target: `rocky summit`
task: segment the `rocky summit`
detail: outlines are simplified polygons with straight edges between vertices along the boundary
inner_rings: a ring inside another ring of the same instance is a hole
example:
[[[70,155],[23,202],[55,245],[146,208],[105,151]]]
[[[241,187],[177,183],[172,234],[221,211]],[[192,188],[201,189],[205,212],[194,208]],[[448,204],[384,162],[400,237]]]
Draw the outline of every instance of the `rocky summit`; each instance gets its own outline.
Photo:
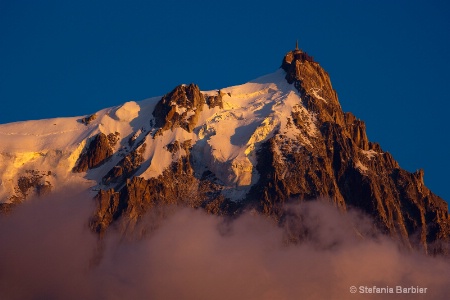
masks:
[[[87,116],[23,122],[0,125],[0,133],[8,135],[8,143],[3,143],[0,156],[2,211],[7,212],[30,196],[50,193],[52,189],[75,183],[94,192],[97,206],[89,222],[91,229],[102,236],[118,219],[132,229],[148,211],[167,204],[178,204],[203,209],[213,214],[233,216],[250,209],[263,213],[280,223],[284,222],[284,204],[325,198],[344,212],[351,208],[356,208],[372,216],[381,230],[402,242],[408,248],[418,248],[430,254],[447,253],[450,229],[447,203],[428,189],[423,183],[423,171],[409,172],[402,169],[392,156],[379,145],[368,140],[364,122],[349,112],[343,112],[327,72],[309,55],[297,47],[285,55],[277,71],[244,84],[212,91],[203,91],[195,84],[177,86],[164,96],[147,99],[139,102],[131,101],[117,107],[108,108]]]

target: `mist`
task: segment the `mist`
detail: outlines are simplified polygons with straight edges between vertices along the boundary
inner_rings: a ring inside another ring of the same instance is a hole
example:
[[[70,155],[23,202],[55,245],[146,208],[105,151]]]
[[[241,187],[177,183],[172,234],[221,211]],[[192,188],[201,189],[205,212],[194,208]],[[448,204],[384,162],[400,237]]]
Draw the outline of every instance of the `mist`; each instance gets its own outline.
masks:
[[[450,264],[448,258],[430,257],[418,252],[404,250],[398,243],[376,231],[370,218],[356,211],[342,213],[325,201],[315,201],[286,207],[287,217],[282,226],[277,226],[273,220],[250,211],[233,220],[207,214],[203,211],[188,208],[170,207],[148,213],[133,230],[119,225],[111,228],[102,241],[88,229],[88,220],[96,206],[90,195],[70,190],[53,194],[45,199],[31,200],[15,208],[12,214],[0,217],[0,299],[447,299],[450,289]],[[426,294],[373,294],[349,293],[350,286],[361,287],[397,288],[395,286],[428,288]]]

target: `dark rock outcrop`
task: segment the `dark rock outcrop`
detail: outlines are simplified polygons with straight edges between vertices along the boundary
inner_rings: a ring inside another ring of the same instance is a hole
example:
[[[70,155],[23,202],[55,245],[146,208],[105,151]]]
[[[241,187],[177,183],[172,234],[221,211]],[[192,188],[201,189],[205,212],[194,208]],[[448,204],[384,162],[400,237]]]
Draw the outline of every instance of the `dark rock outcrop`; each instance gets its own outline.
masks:
[[[121,184],[125,180],[133,175],[137,171],[141,164],[144,160],[143,158],[143,154],[146,148],[146,144],[144,143],[137,147],[127,155],[103,177],[102,182],[104,184],[117,183]]]
[[[114,220],[118,218],[119,214],[124,208],[119,209],[119,194],[112,189],[106,191],[100,190],[94,199],[97,203],[98,207],[95,214],[91,219],[90,224],[92,230],[99,233],[104,233],[106,229]]]
[[[210,109],[216,107],[216,106],[222,109],[223,107],[223,103],[222,98],[224,94],[224,93],[219,90],[217,95],[211,96],[206,96],[206,103]]]
[[[96,114],[92,114],[92,115],[85,117],[80,120],[79,121],[87,126],[88,125],[94,120],[98,117],[97,116]]]
[[[113,148],[115,147],[120,139],[120,133],[116,131],[115,133],[111,133],[107,135],[107,137],[110,147]]]
[[[177,86],[174,90],[162,97],[162,98],[157,104],[153,112],[153,115],[155,119],[155,126],[161,128],[161,132],[169,129],[173,130],[178,127],[180,127],[189,132],[192,132],[193,128],[196,126],[199,114],[202,110],[205,103],[205,98],[196,84],[191,84],[189,85],[183,85]]]
[[[95,168],[103,164],[108,158],[112,156],[114,152],[111,144],[115,144],[114,138],[107,136],[103,133],[99,133],[91,139],[91,140],[87,145],[78,159],[76,164],[72,171],[76,173],[84,172],[90,169]]]
[[[102,235],[104,234],[109,225],[120,217],[127,227],[133,227],[146,212],[159,206],[176,205],[183,205],[196,208],[201,207],[205,208],[207,211],[218,214],[228,214],[236,211],[239,205],[226,199],[220,195],[220,186],[208,181],[202,181],[195,177],[193,169],[189,160],[189,152],[188,155],[181,158],[175,162],[158,177],[146,180],[140,177],[134,177],[130,179],[122,177],[125,181],[124,186],[117,191],[113,189],[105,191],[100,191],[95,198],[98,208],[95,214],[90,221],[90,226],[92,230]],[[186,151],[189,151],[185,143],[180,146],[184,147]]]
[[[295,50],[287,53],[282,62],[281,68],[286,71],[286,79],[290,84],[294,84],[302,98],[304,106],[310,111],[315,112],[321,122],[334,122],[343,125],[344,117],[336,92],[333,90],[328,73],[316,62],[314,62],[310,56],[300,50]]]
[[[53,174],[50,172],[42,172],[35,170],[26,170],[17,180],[17,185],[15,189],[15,194],[9,200],[13,203],[20,203],[31,195],[42,196],[48,194],[53,188],[50,182],[45,179]]]
[[[388,152],[383,152],[380,145],[368,142],[364,122],[358,119],[351,113],[343,113],[326,72],[316,63],[302,55],[300,50],[287,53],[281,66],[287,72],[286,79],[295,85],[307,109],[317,114],[321,124],[319,137],[313,140],[313,146],[308,148],[277,135],[265,142],[258,152],[258,171],[261,175],[261,179],[253,188],[250,194],[257,202],[262,212],[281,218],[282,204],[289,199],[304,200],[320,197],[327,197],[343,209],[350,206],[358,208],[375,217],[383,230],[400,239],[409,247],[420,244],[426,252],[447,252],[439,241],[449,241],[450,229],[447,203],[423,185],[423,172],[410,173],[400,168],[398,164]],[[293,115],[294,123],[302,121]],[[414,240],[418,234],[418,240]]]
[[[258,171],[262,178],[252,189],[249,196],[255,201],[261,212],[281,220],[283,216],[283,204],[288,201],[293,202],[325,197],[331,200],[343,210],[352,207],[357,208],[374,217],[382,230],[399,239],[408,247],[420,246],[426,251],[432,253],[445,252],[439,241],[448,241],[450,228],[447,206],[444,200],[433,194],[424,185],[422,179],[423,173],[410,173],[401,169],[389,153],[377,152],[363,153],[356,140],[341,137],[346,136],[335,127],[329,131],[324,131],[323,139],[314,146],[312,151],[297,145],[293,145],[277,136],[264,143],[258,152]],[[418,234],[420,239],[414,240]]]

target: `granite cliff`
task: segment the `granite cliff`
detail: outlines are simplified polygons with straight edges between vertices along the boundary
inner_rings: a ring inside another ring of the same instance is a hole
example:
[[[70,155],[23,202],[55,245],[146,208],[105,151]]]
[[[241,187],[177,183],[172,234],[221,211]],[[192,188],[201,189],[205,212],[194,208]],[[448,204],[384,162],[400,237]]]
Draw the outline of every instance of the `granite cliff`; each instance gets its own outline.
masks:
[[[46,193],[59,184],[58,178],[73,177],[95,183],[97,209],[89,222],[91,229],[101,235],[105,234],[110,226],[119,220],[129,228],[133,228],[148,211],[167,204],[184,205],[203,209],[213,214],[233,216],[250,209],[266,215],[281,223],[285,221],[284,204],[321,199],[334,203],[343,213],[353,207],[375,218],[378,229],[397,239],[407,248],[418,248],[427,253],[448,253],[450,229],[447,203],[424,186],[422,169],[412,173],[401,168],[392,155],[367,138],[365,123],[349,112],[343,112],[327,72],[310,55],[297,48],[285,55],[278,71],[238,86],[204,92],[195,84],[178,86],[165,95],[138,102],[130,101],[118,107],[110,108],[85,117],[65,120],[67,128],[54,143],[54,151],[37,148],[28,153],[25,160],[17,153],[2,154],[22,163],[19,167],[3,175],[3,180],[11,183],[9,188],[4,186],[2,210],[11,210],[11,205],[25,200],[30,191],[40,194]],[[66,132],[79,132],[69,136]]]
[[[410,173],[401,169],[390,153],[383,151],[379,144],[368,141],[364,122],[348,112],[343,112],[328,75],[313,58],[299,49],[287,53],[282,62],[281,68],[285,71],[285,80],[294,86],[301,100],[299,104],[308,111],[293,110],[287,118],[287,128],[295,127],[302,132],[308,122],[308,114],[314,116],[318,132],[306,142],[302,134],[292,139],[278,130],[274,131],[272,136],[261,142],[255,151],[256,159],[255,168],[259,177],[241,200],[235,201],[222,193],[225,183],[218,179],[214,171],[209,169],[201,173],[195,171],[196,155],[191,152],[198,149],[195,144],[176,141],[167,147],[173,153],[183,152],[179,159],[171,164],[160,176],[146,180],[136,177],[127,180],[122,188],[100,191],[96,198],[100,206],[91,223],[93,229],[101,233],[116,219],[123,218],[136,223],[141,216],[155,205],[171,203],[181,203],[194,207],[201,207],[214,214],[233,214],[250,207],[283,222],[283,205],[287,203],[325,198],[333,202],[344,211],[349,207],[355,207],[374,217],[380,229],[402,241],[406,247],[419,247],[429,253],[439,253],[449,251],[444,247],[450,233],[447,203],[433,193],[423,184],[423,170]],[[177,87],[158,102],[153,113],[156,118],[155,126],[160,132],[178,126],[189,132],[197,127],[198,113],[205,101],[195,85]],[[176,109],[186,109],[182,114],[177,114]],[[167,103],[174,103],[168,110]],[[183,102],[179,103],[180,91]],[[191,115],[188,120],[184,115]]]

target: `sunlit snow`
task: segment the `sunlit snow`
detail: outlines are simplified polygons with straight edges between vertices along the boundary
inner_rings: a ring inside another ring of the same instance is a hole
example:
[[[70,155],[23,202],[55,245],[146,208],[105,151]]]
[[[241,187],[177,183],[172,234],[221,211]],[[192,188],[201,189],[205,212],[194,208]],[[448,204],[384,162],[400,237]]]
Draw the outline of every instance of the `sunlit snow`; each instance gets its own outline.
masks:
[[[146,179],[159,176],[175,160],[186,154],[183,149],[176,154],[170,153],[166,147],[169,143],[191,141],[194,167],[197,173],[210,170],[224,186],[223,192],[226,196],[237,200],[243,197],[260,176],[255,168],[256,164],[256,151],[259,145],[270,138],[277,132],[288,138],[301,140],[305,145],[311,144],[309,139],[317,135],[315,116],[303,107],[302,102],[294,86],[287,83],[285,79],[285,72],[280,69],[273,73],[256,79],[244,84],[221,89],[223,109],[216,107],[209,109],[206,103],[199,117],[196,128],[190,133],[181,128],[165,131],[160,135],[153,136],[156,129],[152,127],[154,106],[162,97],[156,97],[137,102],[132,101],[96,112],[96,118],[86,126],[80,121],[85,116],[21,122],[0,125],[0,201],[5,201],[14,191],[14,185],[18,177],[27,170],[53,171],[52,181],[64,181],[75,178],[94,185],[101,182],[101,178],[131,150],[128,141],[131,137],[136,140],[136,144],[145,142],[144,163],[135,175]],[[71,171],[88,140],[100,132],[107,134],[119,132],[120,136],[119,144],[115,147],[115,155],[104,164],[96,169],[89,170],[87,174],[76,174]],[[300,129],[292,125],[292,112],[301,113],[304,120]],[[216,90],[201,92],[206,95],[218,95]]]

